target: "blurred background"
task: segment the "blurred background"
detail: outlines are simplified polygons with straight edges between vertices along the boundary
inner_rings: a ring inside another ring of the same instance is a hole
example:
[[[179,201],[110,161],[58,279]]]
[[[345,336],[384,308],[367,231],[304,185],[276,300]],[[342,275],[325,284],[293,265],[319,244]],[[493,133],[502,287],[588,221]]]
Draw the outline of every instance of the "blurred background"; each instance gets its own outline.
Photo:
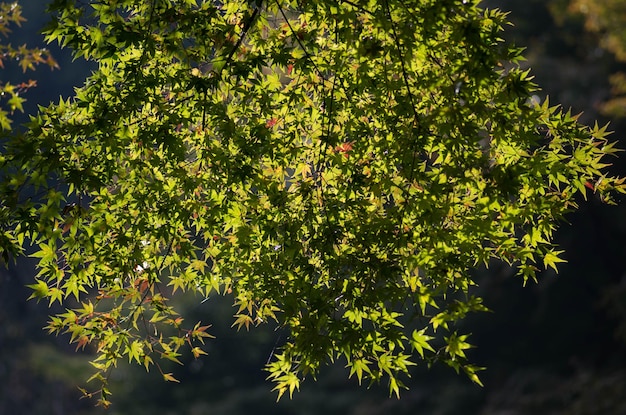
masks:
[[[27,300],[35,269],[27,259],[7,270],[0,267],[0,414],[133,414],[254,414],[445,415],[505,415],[626,414],[626,206],[605,206],[591,196],[558,232],[557,241],[566,252],[567,263],[561,265],[559,275],[546,271],[537,283],[526,286],[504,265],[477,272],[478,291],[493,312],[472,316],[463,323],[463,330],[473,333],[470,339],[477,347],[470,352],[471,360],[489,369],[482,373],[482,389],[447,367],[416,368],[400,400],[389,397],[386,385],[359,388],[356,380],[347,380],[347,371],[338,364],[323,371],[317,382],[307,380],[292,400],[283,398],[278,404],[262,369],[284,334],[267,326],[239,333],[230,328],[233,311],[227,298],[214,298],[204,303],[193,294],[176,298],[188,321],[200,320],[214,325],[210,332],[218,338],[207,343],[208,356],[196,360],[186,355],[186,365],[168,368],[181,383],[164,383],[158,373],[147,373],[141,367],[122,366],[112,373],[113,405],[107,412],[93,406],[93,402],[81,397],[78,387],[91,374],[88,351],[76,353],[66,337],[51,337],[42,330],[51,311],[46,304]],[[542,90],[538,95],[582,115],[580,120],[585,123],[610,123],[614,139],[626,150],[626,74],[626,6],[626,0],[488,0],[482,6],[510,11],[511,26],[505,32],[506,39],[526,48],[527,64]],[[24,75],[17,64],[0,68],[1,81],[21,82],[27,79],[37,79],[38,87],[28,91],[25,113],[33,113],[38,106],[71,96],[74,87],[81,85],[93,67],[50,44],[61,69],[52,71],[44,67]],[[47,21],[44,0],[22,0],[23,14],[29,20],[3,40],[17,45],[44,46],[39,31]],[[612,173],[626,175],[626,154],[615,160]],[[16,117],[16,125],[27,119]]]

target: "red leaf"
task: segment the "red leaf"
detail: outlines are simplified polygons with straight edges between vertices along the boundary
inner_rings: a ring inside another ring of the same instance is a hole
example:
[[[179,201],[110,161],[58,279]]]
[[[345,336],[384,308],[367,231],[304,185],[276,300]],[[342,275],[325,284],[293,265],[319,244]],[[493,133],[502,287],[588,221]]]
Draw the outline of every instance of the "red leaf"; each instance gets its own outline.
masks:
[[[350,157],[348,153],[353,149],[353,143],[351,142],[345,142],[335,147],[335,152],[339,153],[343,153],[343,154],[346,158]]]
[[[78,351],[80,349],[84,349],[85,347],[89,342],[89,340],[87,336],[84,336],[80,337],[77,343],[76,349],[74,350]]]

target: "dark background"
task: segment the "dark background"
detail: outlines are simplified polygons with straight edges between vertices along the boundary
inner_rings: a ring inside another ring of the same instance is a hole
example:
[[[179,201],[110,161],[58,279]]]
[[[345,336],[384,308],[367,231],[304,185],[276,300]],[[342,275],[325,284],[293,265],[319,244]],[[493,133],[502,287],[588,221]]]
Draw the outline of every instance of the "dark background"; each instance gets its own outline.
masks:
[[[213,323],[212,333],[218,337],[207,345],[208,356],[195,361],[187,356],[186,365],[169,368],[182,384],[164,383],[156,370],[148,374],[140,367],[122,366],[111,377],[114,396],[110,414],[326,414],[503,415],[626,414],[626,243],[626,206],[605,206],[592,196],[559,229],[557,240],[569,261],[560,267],[559,275],[546,271],[537,284],[529,283],[526,288],[508,267],[496,266],[478,272],[479,292],[492,312],[473,316],[463,323],[477,348],[470,352],[470,359],[487,368],[481,377],[485,385],[482,389],[446,367],[417,368],[400,400],[389,398],[386,385],[367,388],[348,378],[341,362],[325,370],[316,382],[307,380],[292,400],[283,398],[278,404],[262,369],[283,334],[268,327],[238,333],[231,329],[233,311],[227,299],[215,298],[205,303],[192,295],[177,299],[187,319]],[[35,269],[27,259],[17,267],[0,270],[0,414],[98,414],[104,412],[87,399],[81,400],[77,387],[90,375],[89,353],[76,353],[66,337],[49,337],[42,329],[51,311],[46,304],[27,300]],[[582,18],[565,13],[565,0],[490,0],[482,4],[511,11],[510,19],[516,26],[508,28],[505,38],[527,48],[528,63],[542,89],[540,96],[573,109],[585,123],[610,121],[621,148],[626,148],[626,122],[622,119],[608,119],[597,110],[610,95],[609,75],[626,68],[598,45],[598,36],[584,31]],[[47,67],[23,75],[17,64],[0,70],[0,80],[19,82],[32,77],[38,80],[38,87],[28,92],[25,113],[34,113],[37,107],[71,96],[73,87],[81,84],[93,67],[50,45],[61,70],[50,71]],[[39,30],[46,23],[43,0],[21,1],[27,22],[7,40],[14,45],[42,46]],[[626,156],[619,158],[612,173],[626,175]],[[18,115],[16,123],[25,122],[26,118]]]

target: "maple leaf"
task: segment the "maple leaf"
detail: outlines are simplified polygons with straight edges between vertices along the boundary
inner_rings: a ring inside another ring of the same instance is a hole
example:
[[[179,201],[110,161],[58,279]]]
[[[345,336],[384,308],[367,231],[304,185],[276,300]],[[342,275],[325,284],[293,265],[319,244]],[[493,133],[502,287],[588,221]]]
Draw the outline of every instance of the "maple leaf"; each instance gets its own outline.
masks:
[[[349,152],[352,151],[353,147],[353,142],[345,142],[335,147],[335,152],[340,153],[341,153],[347,158],[349,158]]]

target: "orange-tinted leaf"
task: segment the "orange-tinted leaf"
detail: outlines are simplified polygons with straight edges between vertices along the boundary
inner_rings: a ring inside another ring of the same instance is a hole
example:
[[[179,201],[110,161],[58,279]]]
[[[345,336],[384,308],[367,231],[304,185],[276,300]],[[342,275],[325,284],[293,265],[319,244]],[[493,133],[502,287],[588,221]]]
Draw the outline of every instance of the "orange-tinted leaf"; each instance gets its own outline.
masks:
[[[79,349],[83,349],[83,351],[85,347],[89,342],[89,338],[86,336],[81,336],[79,339],[75,350],[78,351]]]

